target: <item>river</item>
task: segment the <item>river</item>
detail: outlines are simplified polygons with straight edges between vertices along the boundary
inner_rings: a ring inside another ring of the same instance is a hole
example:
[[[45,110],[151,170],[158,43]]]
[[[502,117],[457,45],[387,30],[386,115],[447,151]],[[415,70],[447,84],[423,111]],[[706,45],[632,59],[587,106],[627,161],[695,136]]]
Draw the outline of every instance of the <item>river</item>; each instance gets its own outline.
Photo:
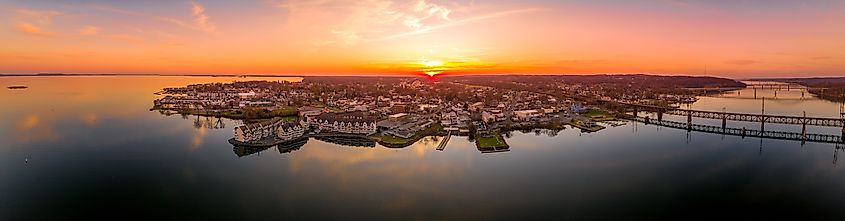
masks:
[[[137,219],[253,219],[266,220],[367,219],[384,220],[413,219],[558,220],[562,219],[699,218],[845,218],[838,206],[845,202],[845,170],[832,144],[750,138],[693,132],[631,122],[590,134],[569,128],[561,131],[515,131],[507,138],[510,152],[482,153],[465,137],[453,137],[443,151],[436,150],[438,138],[427,138],[406,148],[344,146],[311,139],[297,150],[282,153],[274,148],[239,157],[227,142],[237,121],[225,120],[219,126],[205,126],[206,118],[180,115],[165,116],[149,109],[161,88],[197,83],[260,79],[256,78],[135,76],[131,77],[0,77],[0,85],[29,85],[27,90],[0,90],[0,220],[97,219],[114,218]],[[778,92],[778,100],[772,95],[766,102],[766,113],[828,117],[839,117],[839,104],[813,98],[808,94],[802,99],[792,92]],[[749,88],[736,95],[726,94],[701,98],[688,108],[759,113],[762,100],[748,98]],[[838,133],[839,128],[813,128],[815,132]],[[266,78],[266,80],[300,80],[295,78]]]

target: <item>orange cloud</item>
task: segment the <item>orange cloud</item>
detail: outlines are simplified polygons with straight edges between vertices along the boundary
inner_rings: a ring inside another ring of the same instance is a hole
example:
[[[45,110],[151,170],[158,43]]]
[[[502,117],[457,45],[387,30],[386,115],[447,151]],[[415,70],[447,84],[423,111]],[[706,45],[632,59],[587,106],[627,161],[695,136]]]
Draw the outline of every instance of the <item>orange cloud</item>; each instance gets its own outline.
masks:
[[[23,33],[31,35],[47,37],[55,36],[55,34],[51,32],[48,32],[44,31],[39,27],[33,24],[25,22],[19,22],[16,24],[16,28]]]
[[[760,63],[759,61],[743,59],[739,60],[733,60],[725,61],[726,64],[741,65],[752,65]]]
[[[209,17],[205,13],[205,7],[195,1],[191,1],[192,9],[192,14],[194,18],[194,26],[198,29],[210,33],[214,33],[216,30],[216,26],[209,21]]]
[[[52,18],[56,16],[62,15],[63,13],[56,11],[41,11],[25,9],[19,9],[15,11],[20,15],[27,18],[33,19],[37,22],[41,24],[51,24],[52,22]]]
[[[140,44],[144,43],[144,39],[140,37],[132,35],[124,34],[117,34],[115,35],[111,35],[109,38],[116,41],[119,41],[127,43],[136,44]]]
[[[100,29],[98,27],[92,26],[84,26],[79,30],[79,34],[85,36],[91,36],[96,35],[98,34]]]

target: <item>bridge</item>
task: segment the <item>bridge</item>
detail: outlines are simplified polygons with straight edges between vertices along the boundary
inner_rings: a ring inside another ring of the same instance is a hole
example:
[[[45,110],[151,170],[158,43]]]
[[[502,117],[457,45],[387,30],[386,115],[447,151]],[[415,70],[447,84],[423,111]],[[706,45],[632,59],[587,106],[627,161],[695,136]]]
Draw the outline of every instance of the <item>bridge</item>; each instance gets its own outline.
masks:
[[[635,119],[639,119],[638,112],[641,110],[648,110],[657,112],[657,117],[656,122],[663,124],[663,114],[682,116],[687,116],[687,123],[669,122],[664,124],[668,127],[679,128],[683,129],[746,136],[754,136],[767,138],[825,142],[834,142],[845,143],[842,139],[845,135],[845,118],[828,118],[800,116],[773,115],[707,111],[675,108],[650,105],[625,103],[622,102],[606,101],[634,108],[633,115],[628,117]],[[842,136],[815,134],[807,134],[807,125],[816,126],[842,128]],[[803,125],[800,133],[777,131],[765,131],[765,123]],[[759,122],[760,126],[759,130],[740,129],[726,127],[728,120],[734,121],[755,122]],[[709,119],[718,119],[722,121],[721,127],[693,124],[693,117]],[[643,119],[651,121],[648,117]]]
[[[748,83],[746,88],[759,89],[785,90],[789,90],[796,89],[802,90],[807,89],[807,87],[799,84],[787,83]]]
[[[816,117],[796,116],[778,115],[756,114],[711,111],[684,109],[641,104],[636,104],[616,102],[621,105],[626,106],[633,107],[635,114],[640,110],[650,110],[658,113],[658,120],[662,120],[662,114],[666,114],[680,116],[687,116],[691,122],[691,117],[711,119],[722,119],[724,124],[726,120],[736,121],[753,122],[783,124],[804,125],[830,127],[845,127],[845,121],[840,118],[828,118]]]
[[[820,134],[812,134],[804,132],[800,133],[775,131],[770,131],[740,128],[733,128],[696,124],[691,124],[680,122],[661,120],[650,119],[649,117],[642,117],[629,115],[630,120],[672,128],[709,133],[731,135],[745,137],[753,137],[800,141],[804,142],[805,141],[827,143],[842,143],[843,136]]]

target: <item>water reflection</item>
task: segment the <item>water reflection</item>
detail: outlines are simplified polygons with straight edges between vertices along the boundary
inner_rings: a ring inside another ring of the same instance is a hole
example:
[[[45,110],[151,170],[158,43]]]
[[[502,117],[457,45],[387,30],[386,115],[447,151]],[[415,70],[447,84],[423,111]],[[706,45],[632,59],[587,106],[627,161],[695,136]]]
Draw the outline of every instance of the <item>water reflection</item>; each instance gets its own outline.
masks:
[[[199,116],[195,116],[194,123],[194,128],[220,129],[226,128],[225,122],[222,118],[216,117]]]
[[[262,152],[266,150],[275,149],[281,154],[286,154],[298,150],[308,142],[308,137],[303,139],[299,139],[289,142],[273,146],[262,147],[252,146],[240,146],[236,145],[233,147],[233,151],[238,157],[242,157]]]
[[[844,219],[837,206],[845,202],[845,168],[834,165],[842,149],[833,144],[810,143],[726,136],[633,123],[588,134],[575,130],[548,131],[536,130],[503,133],[512,151],[502,154],[482,154],[468,137],[453,137],[443,151],[435,150],[443,137],[429,137],[402,149],[381,147],[353,148],[311,138],[297,148],[271,148],[247,155],[255,150],[238,150],[227,142],[237,121],[224,119],[217,130],[213,119],[162,115],[148,109],[157,89],[169,86],[237,79],[157,77],[101,78],[2,78],[10,84],[29,84],[28,91],[0,92],[3,103],[0,113],[0,195],[0,220],[46,220],[82,218],[106,219],[130,214],[139,219],[199,219],[316,220],[349,218],[383,220],[410,219],[473,219],[496,220],[532,219],[555,220],[626,219],[634,216],[661,219],[685,217],[692,213],[707,217],[728,213],[761,218]],[[838,104],[808,99],[801,105],[772,102],[770,111],[798,114],[805,108],[812,115],[838,117]],[[744,105],[758,111],[759,105],[731,98],[705,97],[692,107],[720,111],[725,105],[740,112]],[[721,213],[714,215],[701,212],[701,207]],[[683,122],[685,118],[666,118]]]
[[[332,135],[334,136],[315,136],[314,138],[318,140],[343,146],[354,147],[376,147],[376,142],[367,137],[355,136]]]

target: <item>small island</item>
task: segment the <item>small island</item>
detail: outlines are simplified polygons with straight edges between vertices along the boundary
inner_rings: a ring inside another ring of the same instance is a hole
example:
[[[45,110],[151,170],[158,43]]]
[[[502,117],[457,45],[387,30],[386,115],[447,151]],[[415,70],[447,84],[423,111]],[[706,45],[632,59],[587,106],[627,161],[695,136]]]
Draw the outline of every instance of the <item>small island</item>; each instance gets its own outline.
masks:
[[[11,85],[13,86],[8,86],[7,88],[12,90],[27,89],[28,87],[29,86],[21,85]]]

